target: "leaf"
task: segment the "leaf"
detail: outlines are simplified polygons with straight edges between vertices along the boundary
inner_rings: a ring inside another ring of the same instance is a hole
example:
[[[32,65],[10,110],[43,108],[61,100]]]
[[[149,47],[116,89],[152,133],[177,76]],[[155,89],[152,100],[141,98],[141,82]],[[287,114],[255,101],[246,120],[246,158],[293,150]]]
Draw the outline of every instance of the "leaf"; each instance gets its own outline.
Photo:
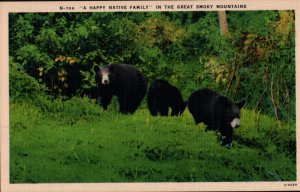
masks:
[[[64,56],[60,55],[57,57],[56,57],[54,61],[57,62],[63,62],[66,58]]]
[[[77,59],[73,57],[67,57],[67,59],[66,59],[68,63],[72,65],[73,64],[78,61],[77,60]]]
[[[39,77],[40,76],[44,75],[43,74],[44,68],[42,67],[38,67],[37,69]]]

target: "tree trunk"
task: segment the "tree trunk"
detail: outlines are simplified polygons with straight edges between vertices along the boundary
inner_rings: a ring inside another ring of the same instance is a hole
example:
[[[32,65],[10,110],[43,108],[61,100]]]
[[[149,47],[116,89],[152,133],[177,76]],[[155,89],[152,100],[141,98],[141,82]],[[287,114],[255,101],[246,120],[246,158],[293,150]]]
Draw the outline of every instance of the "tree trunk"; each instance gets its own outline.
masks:
[[[228,26],[226,15],[226,12],[224,11],[220,11],[218,12],[219,20],[220,32],[222,36],[224,36],[229,35]]]

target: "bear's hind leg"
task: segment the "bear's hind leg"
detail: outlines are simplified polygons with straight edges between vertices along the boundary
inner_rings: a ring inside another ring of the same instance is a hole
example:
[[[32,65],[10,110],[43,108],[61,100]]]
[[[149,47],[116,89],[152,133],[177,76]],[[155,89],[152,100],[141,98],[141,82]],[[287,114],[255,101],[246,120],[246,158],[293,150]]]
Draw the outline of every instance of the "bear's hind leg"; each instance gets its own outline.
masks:
[[[153,95],[149,94],[148,93],[147,102],[148,108],[151,115],[153,116],[157,116],[159,111],[158,108],[157,99],[153,98]]]
[[[196,115],[195,116],[192,112],[192,115],[194,119],[196,125],[197,125],[202,122],[204,121],[199,117]]]
[[[163,104],[163,106],[162,104],[159,108],[159,111],[162,117],[163,116],[168,116],[168,112],[169,110],[168,106]]]
[[[128,113],[132,114],[136,111],[139,106],[140,102],[135,100],[133,99],[135,98],[125,98],[121,100],[120,101],[120,109],[121,113],[127,114]]]
[[[171,111],[171,116],[176,116],[180,115],[180,109],[177,107],[171,106],[172,112]]]
[[[149,107],[150,114],[153,116],[157,116],[159,111],[158,111],[157,107],[153,106],[152,108]]]

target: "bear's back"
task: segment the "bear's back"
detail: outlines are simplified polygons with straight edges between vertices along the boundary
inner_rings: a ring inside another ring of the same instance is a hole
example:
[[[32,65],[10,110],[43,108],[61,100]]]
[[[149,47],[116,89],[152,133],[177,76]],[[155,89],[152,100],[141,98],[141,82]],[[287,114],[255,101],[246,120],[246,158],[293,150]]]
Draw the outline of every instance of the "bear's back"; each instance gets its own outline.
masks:
[[[111,64],[110,63],[109,68],[111,75],[112,84],[111,86],[115,95],[116,94],[118,96],[122,96],[126,95],[127,96],[132,95],[129,97],[136,97],[137,100],[141,100],[143,98],[147,91],[147,83],[143,74],[135,67],[131,65],[127,64]]]
[[[164,98],[168,100],[175,97],[181,97],[181,93],[180,92],[176,87],[172,85],[168,82],[166,80],[158,79],[153,82],[149,88],[149,91],[151,94],[152,90],[156,94],[161,97],[166,97]]]
[[[200,89],[192,93],[188,100],[188,102],[189,106],[193,108],[194,107],[199,107],[199,105],[203,106],[203,107],[211,105],[212,102],[221,96],[220,94],[212,90],[207,88],[202,88],[204,89]]]

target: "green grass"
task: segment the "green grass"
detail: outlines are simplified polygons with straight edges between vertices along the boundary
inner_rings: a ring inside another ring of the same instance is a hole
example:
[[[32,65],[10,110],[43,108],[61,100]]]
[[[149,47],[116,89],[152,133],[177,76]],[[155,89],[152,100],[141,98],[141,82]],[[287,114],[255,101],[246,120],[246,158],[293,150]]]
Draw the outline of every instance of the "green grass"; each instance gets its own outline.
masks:
[[[10,183],[17,183],[108,182],[192,182],[215,181],[291,181],[296,180],[295,137],[295,122],[286,123],[282,126],[271,117],[260,115],[246,109],[242,111],[241,127],[235,131],[234,148],[228,149],[220,145],[214,132],[205,132],[203,125],[195,125],[191,116],[186,110],[182,117],[151,117],[147,109],[138,109],[134,115],[123,115],[116,112],[113,104],[106,112],[87,99],[75,98],[68,101],[55,100],[51,102],[37,98],[38,102],[10,102]]]

